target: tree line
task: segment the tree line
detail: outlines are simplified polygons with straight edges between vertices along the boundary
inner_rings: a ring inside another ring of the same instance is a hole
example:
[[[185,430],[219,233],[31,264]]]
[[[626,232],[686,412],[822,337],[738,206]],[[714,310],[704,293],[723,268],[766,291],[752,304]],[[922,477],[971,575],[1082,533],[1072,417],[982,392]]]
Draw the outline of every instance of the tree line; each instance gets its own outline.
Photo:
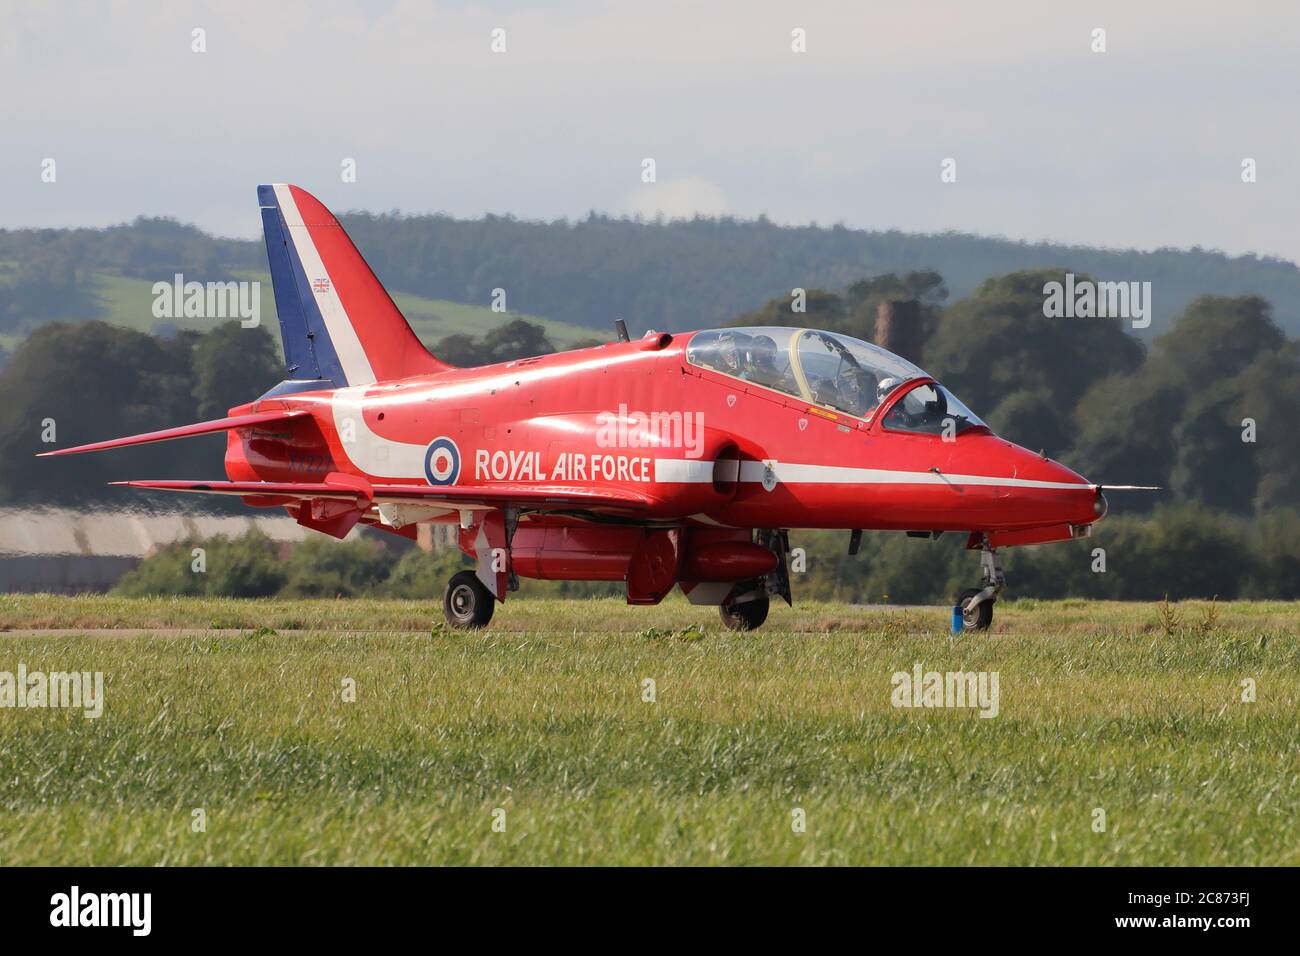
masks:
[[[124,507],[165,502],[169,499],[109,487],[108,482],[124,478],[220,478],[223,474],[224,436],[207,436],[67,458],[36,459],[38,452],[224,416],[230,408],[254,400],[286,377],[276,340],[264,325],[246,329],[233,320],[216,325],[207,333],[185,331],[162,337],[95,322],[46,322],[20,343],[9,361],[0,367],[0,506],[114,502]],[[426,344],[437,355],[457,365],[472,366],[554,352],[541,326],[519,319],[476,336],[457,334]],[[206,498],[188,501],[187,508],[235,511],[238,504]]]
[[[955,297],[972,293],[987,276],[1072,264],[1075,271],[1109,279],[1150,281],[1154,289],[1155,322],[1139,335],[1150,339],[1200,294],[1260,295],[1274,304],[1277,322],[1293,336],[1300,335],[1300,272],[1294,263],[1249,255],[1234,257],[1207,250],[1114,251],[950,233],[929,235],[815,226],[781,226],[767,220],[705,219],[653,223],[592,214],[578,221],[532,222],[499,215],[473,220],[396,213],[351,213],[339,217],[380,277],[393,290],[487,306],[497,288],[505,289],[512,309],[604,330],[619,316],[635,328],[674,331],[711,326],[795,287],[840,288],[864,276],[930,269],[942,274]],[[181,272],[200,281],[224,281],[240,270],[267,268],[262,240],[221,240],[170,219],[144,219],[103,230],[0,230],[0,333],[26,331],[50,319],[91,319],[99,314],[94,275],[107,272],[159,281]]]

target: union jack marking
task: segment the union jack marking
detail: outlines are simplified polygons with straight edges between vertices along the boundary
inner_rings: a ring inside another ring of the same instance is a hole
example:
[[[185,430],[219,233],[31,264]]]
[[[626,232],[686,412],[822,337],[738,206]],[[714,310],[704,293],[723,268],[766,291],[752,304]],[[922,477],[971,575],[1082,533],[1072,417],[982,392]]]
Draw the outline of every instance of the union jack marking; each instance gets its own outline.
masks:
[[[327,278],[318,278],[313,281],[312,286],[313,290],[319,293],[328,292],[330,289],[330,280]]]

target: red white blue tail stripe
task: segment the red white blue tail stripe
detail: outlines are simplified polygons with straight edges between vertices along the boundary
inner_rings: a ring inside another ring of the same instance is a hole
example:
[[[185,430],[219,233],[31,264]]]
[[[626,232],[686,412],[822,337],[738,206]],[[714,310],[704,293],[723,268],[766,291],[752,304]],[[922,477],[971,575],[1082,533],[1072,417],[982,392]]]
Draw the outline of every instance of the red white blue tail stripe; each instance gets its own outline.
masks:
[[[286,184],[260,185],[258,191],[275,296],[289,374],[292,379],[321,380],[325,387],[360,386],[448,369],[426,351],[337,220],[315,197],[298,187]]]

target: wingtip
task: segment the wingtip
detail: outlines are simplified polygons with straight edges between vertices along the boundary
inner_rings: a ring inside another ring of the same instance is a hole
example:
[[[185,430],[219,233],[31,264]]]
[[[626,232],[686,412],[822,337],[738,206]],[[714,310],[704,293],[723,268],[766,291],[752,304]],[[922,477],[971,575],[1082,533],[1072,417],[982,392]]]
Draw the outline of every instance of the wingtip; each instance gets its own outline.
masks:
[[[38,458],[53,457],[59,457],[80,452],[84,450],[84,446],[74,446],[66,448],[50,450],[45,452],[38,453],[34,456]]]

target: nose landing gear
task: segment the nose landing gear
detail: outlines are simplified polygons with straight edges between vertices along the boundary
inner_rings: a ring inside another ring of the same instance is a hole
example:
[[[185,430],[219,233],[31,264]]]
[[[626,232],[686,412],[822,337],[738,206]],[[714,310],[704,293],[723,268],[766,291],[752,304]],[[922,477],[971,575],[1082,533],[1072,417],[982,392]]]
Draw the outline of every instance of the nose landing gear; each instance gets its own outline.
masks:
[[[985,535],[980,547],[980,559],[983,579],[981,587],[965,589],[956,596],[955,603],[961,610],[963,630],[985,630],[990,626],[993,616],[993,606],[1005,585],[1005,577],[996,552]]]

